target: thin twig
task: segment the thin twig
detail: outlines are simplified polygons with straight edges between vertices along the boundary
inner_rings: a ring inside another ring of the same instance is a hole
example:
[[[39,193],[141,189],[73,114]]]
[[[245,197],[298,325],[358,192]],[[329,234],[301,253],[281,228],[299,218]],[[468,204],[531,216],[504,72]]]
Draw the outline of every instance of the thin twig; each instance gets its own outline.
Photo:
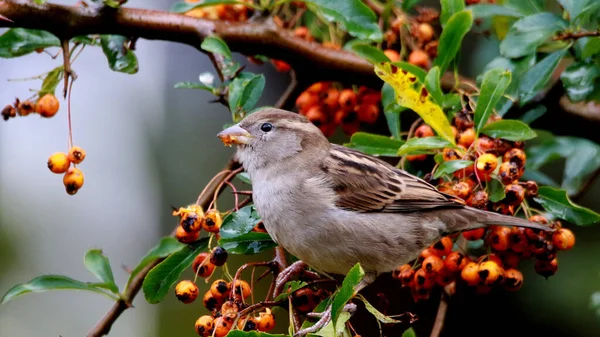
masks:
[[[290,82],[288,86],[284,92],[280,97],[276,103],[274,107],[281,109],[290,109],[290,101],[295,99],[298,95],[295,95],[298,85],[296,73],[293,69],[289,71],[290,75]]]
[[[136,275],[131,281],[119,301],[115,302],[111,308],[97,324],[88,332],[87,337],[100,337],[108,334],[114,323],[126,309],[130,308],[135,297],[141,289],[144,279],[150,270],[163,260],[165,260],[162,257],[151,262]],[[198,205],[205,207],[212,201],[212,196],[211,189],[215,189],[220,186],[220,181],[216,180],[212,180],[207,186],[207,192],[203,196],[201,195],[198,200]],[[236,161],[230,160],[224,170],[229,171],[239,165]],[[170,234],[174,236],[174,231]],[[222,177],[222,175],[218,175],[218,177]]]
[[[438,309],[436,317],[432,331],[430,337],[439,337],[444,325],[445,320],[448,307],[448,295],[444,292],[442,292]]]
[[[600,29],[599,29],[595,31],[588,31],[568,32],[570,31],[562,32],[558,33],[557,35],[553,37],[553,40],[575,40],[580,38],[600,36]]]

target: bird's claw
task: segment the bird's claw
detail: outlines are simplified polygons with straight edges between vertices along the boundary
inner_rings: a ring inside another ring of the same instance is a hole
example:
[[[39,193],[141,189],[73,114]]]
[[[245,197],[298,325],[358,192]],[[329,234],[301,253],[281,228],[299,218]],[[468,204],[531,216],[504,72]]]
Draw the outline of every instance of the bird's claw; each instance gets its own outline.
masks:
[[[293,337],[303,337],[310,333],[314,333],[318,331],[324,327],[331,322],[332,307],[330,304],[325,311],[317,313],[312,312],[305,315],[310,318],[320,318],[313,326],[300,330],[293,335]],[[343,309],[344,312],[348,312],[352,315],[356,312],[357,308],[356,304],[352,303],[347,303]]]
[[[295,276],[303,272],[308,266],[307,264],[302,261],[297,261],[292,264],[286,268],[280,273],[277,276],[275,283],[275,287],[273,295],[274,299],[275,298],[282,293],[284,285],[289,281]]]

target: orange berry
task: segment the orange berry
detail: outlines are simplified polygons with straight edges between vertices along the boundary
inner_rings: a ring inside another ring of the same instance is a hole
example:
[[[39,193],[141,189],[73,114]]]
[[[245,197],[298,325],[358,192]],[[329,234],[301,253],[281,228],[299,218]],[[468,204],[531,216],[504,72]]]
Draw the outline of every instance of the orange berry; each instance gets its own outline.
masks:
[[[525,166],[526,159],[526,155],[524,151],[521,149],[517,148],[513,148],[509,150],[504,154],[503,159],[506,162],[511,162],[516,164],[518,168],[521,168]]]
[[[519,205],[523,202],[525,195],[525,189],[520,184],[516,183],[511,183],[505,187],[505,197],[503,202],[509,205],[515,206]]]
[[[281,60],[275,59],[271,59],[271,63],[274,65],[276,70],[280,72],[288,72],[291,70],[291,66],[286,62]]]
[[[414,155],[406,155],[406,158],[407,160],[412,162],[417,161],[423,161],[427,159],[427,155],[425,154],[418,154]]]
[[[318,104],[319,98],[317,94],[311,92],[305,91],[304,90],[297,98],[295,102],[295,104],[300,113],[306,112],[309,108],[317,104]]]
[[[231,283],[229,287],[234,289],[236,295],[241,296],[245,299],[248,298],[251,294],[251,290],[250,286],[246,281],[242,280],[236,280],[235,287],[232,287]]]
[[[80,169],[76,168],[69,168],[63,177],[63,183],[68,194],[72,195],[76,194],[79,189],[83,186],[84,182],[84,175]]]
[[[36,107],[35,104],[28,100],[21,102],[17,100],[17,111],[20,116],[26,116],[34,112]]]
[[[455,251],[453,252],[452,252],[445,258],[444,263],[445,269],[450,272],[457,272],[462,269],[463,269],[465,265],[469,262],[469,259],[462,254],[462,253]]]
[[[501,266],[499,266],[495,261],[490,260],[483,262],[479,265],[477,274],[480,280],[484,284],[489,285],[493,285],[497,283],[501,283],[504,278],[504,271]]]
[[[413,284],[414,286],[415,278],[415,271],[410,265],[409,268],[402,271],[399,276],[398,276],[401,282],[403,287],[412,287]]]
[[[469,148],[474,141],[475,139],[475,132],[474,128],[469,128],[459,133],[457,141],[458,145],[461,145],[467,148]]]
[[[455,274],[450,272],[446,269],[442,269],[441,271],[436,274],[435,279],[436,283],[441,286],[444,287],[449,284],[456,280],[455,279]]]
[[[199,232],[201,228],[201,226],[202,218],[195,213],[191,212],[186,212],[181,214],[180,222],[179,223],[181,228],[182,228],[187,232]]]
[[[177,240],[183,243],[191,243],[196,241],[199,237],[199,231],[186,231],[183,226],[178,226],[176,230],[175,236]]]
[[[480,280],[478,274],[478,270],[479,268],[477,263],[473,262],[469,262],[462,268],[461,273],[461,277],[468,285],[473,286],[477,285],[478,284]]]
[[[238,321],[237,326],[239,330],[248,331],[256,330],[256,319],[253,317],[243,317],[242,315]]]
[[[536,182],[534,181],[526,181],[525,183],[526,197],[529,198],[536,197],[538,194],[538,186]]]
[[[57,98],[52,94],[46,94],[40,98],[37,102],[36,107],[36,112],[38,113],[43,117],[49,118],[53,116],[58,112],[60,104]]]
[[[479,153],[490,153],[494,152],[495,147],[493,139],[483,135],[480,135],[478,139],[476,140],[475,145],[475,150]]]
[[[469,196],[471,192],[471,186],[466,182],[462,181],[457,183],[452,187],[452,188],[449,193],[458,197],[464,200],[466,200]]]
[[[194,260],[192,264],[192,270],[200,277],[206,278],[212,274],[216,266],[210,262],[209,253],[205,252],[201,252],[203,253],[198,254]]]
[[[353,111],[357,103],[357,96],[355,92],[351,89],[343,89],[340,93],[338,99],[338,103],[342,110],[348,112]]]
[[[343,123],[341,126],[342,130],[345,134],[350,136],[359,131],[360,129],[360,121],[357,119],[356,121]]]
[[[239,310],[238,304],[237,304],[233,301],[225,301],[221,306],[220,311],[221,315],[226,322],[230,325],[232,325],[236,318]]]
[[[77,146],[73,146],[69,151],[68,156],[69,161],[75,164],[79,164],[80,163],[84,160],[86,156],[86,152],[82,148]]]
[[[458,128],[459,131],[463,131],[470,128],[474,127],[474,123],[473,116],[474,118],[474,113],[465,109],[462,110],[457,112],[454,117],[453,120],[454,125]]]
[[[335,88],[330,88],[323,97],[322,100],[323,103],[328,110],[332,112],[338,110],[340,106],[339,106],[338,102],[340,94],[339,90]]]
[[[510,249],[515,252],[520,253],[521,253],[526,250],[528,246],[528,242],[527,237],[524,231],[524,228],[514,227],[513,227],[510,232]]]
[[[501,226],[495,226],[491,231],[488,238],[490,243],[491,248],[497,251],[503,251],[507,250],[510,246],[510,234],[511,230],[507,227]]]
[[[520,289],[522,287],[523,283],[523,276],[522,274],[519,270],[510,268],[512,269],[505,270],[505,273],[504,288],[509,291],[516,291]]]
[[[420,254],[419,258],[421,259],[425,259],[430,256],[439,256],[437,251],[433,250],[432,248],[425,248]]]
[[[444,148],[442,153],[444,162],[445,161],[449,161],[462,159],[461,158],[460,154],[454,149],[452,148]]]
[[[211,285],[210,290],[213,296],[217,299],[224,299],[228,296],[230,292],[229,283],[224,280],[220,279],[214,281]]]
[[[391,49],[387,49],[382,52],[389,58],[389,59],[391,62],[395,62],[400,61],[400,54],[396,51]]]
[[[258,319],[256,323],[256,326],[258,331],[267,332],[271,330],[275,327],[275,319],[269,308],[266,308],[266,311],[260,313]]]
[[[215,233],[219,232],[221,224],[222,224],[222,219],[220,214],[218,210],[214,209],[209,209],[206,213],[201,224],[202,228],[209,232]]]
[[[405,264],[395,268],[392,272],[392,277],[395,279],[399,279],[401,273],[406,270],[412,269],[411,265],[407,264]]]
[[[214,327],[213,337],[225,337],[229,332],[231,330],[232,324],[226,321],[223,316],[222,316],[215,319],[214,323],[215,329]]]
[[[189,280],[185,280],[178,283],[175,288],[175,294],[178,300],[186,304],[192,303],[197,298],[198,294],[198,289],[197,285],[193,282]]]
[[[494,253],[490,253],[482,256],[479,258],[478,263],[481,263],[485,261],[492,261],[501,267],[503,267],[503,263],[501,259],[498,255]]]
[[[511,162],[503,162],[500,166],[500,168],[498,172],[498,176],[502,182],[506,185],[510,184],[514,181],[519,179],[522,174],[522,172],[515,163]]]
[[[561,228],[553,233],[552,237],[552,241],[555,247],[560,250],[569,250],[574,246],[575,242],[575,237],[572,231],[565,228]]]
[[[338,125],[332,122],[325,124],[319,126],[319,128],[325,137],[329,138],[330,137],[334,134]]]
[[[487,192],[483,190],[480,190],[475,192],[471,195],[467,201],[467,204],[472,207],[480,209],[484,209],[484,210],[488,208],[488,201],[489,201]]]
[[[415,272],[414,277],[414,282],[415,286],[420,288],[431,289],[435,285],[435,281],[434,274],[432,273],[428,274],[426,270],[424,269],[420,269]]]
[[[440,272],[441,272],[444,267],[444,260],[441,258],[437,256],[431,256],[427,258],[422,262],[422,269],[424,269],[427,274],[436,274]]]
[[[47,162],[47,165],[51,172],[59,174],[66,173],[72,163],[68,160],[68,155],[62,152],[56,152],[50,156]]]
[[[327,124],[328,120],[327,116],[324,112],[321,106],[317,105],[314,105],[308,109],[305,115],[307,119],[311,122],[316,126],[319,127],[322,125]]]
[[[295,27],[294,34],[295,36],[303,39],[309,41],[313,41],[314,39],[310,32],[308,28],[304,26],[300,26],[296,28]]]
[[[318,95],[328,90],[332,83],[330,82],[326,82],[322,81],[320,82],[316,82],[314,83],[305,90],[305,92],[307,92]]]
[[[220,307],[224,300],[220,300],[214,297],[210,289],[204,294],[203,299],[203,303],[206,309],[210,311],[212,311]]]
[[[502,255],[502,259],[503,265],[504,267],[509,269],[518,267],[521,260],[521,258],[518,253],[512,252],[506,252]]]
[[[466,167],[458,170],[453,173],[453,176],[460,179],[466,178],[470,176],[474,173],[474,164],[471,165]]]
[[[496,150],[499,155],[504,155],[506,152],[515,147],[516,144],[510,141],[503,139],[499,138],[495,138],[494,141],[494,146]]]
[[[326,48],[336,50],[340,50],[341,48],[342,47],[338,44],[334,43],[330,41],[326,41],[322,43],[322,46]]]
[[[368,124],[372,124],[376,122],[379,116],[380,110],[377,104],[361,104],[356,106],[355,110],[357,114],[359,122],[360,121]]]
[[[414,137],[422,138],[434,136],[434,134],[433,130],[430,126],[426,124],[422,124],[416,129],[414,135],[416,136]]]
[[[416,66],[424,68],[428,68],[430,64],[430,59],[428,54],[424,51],[419,49],[415,49],[409,54],[408,59],[408,63],[412,64]]]
[[[200,336],[204,337],[208,337],[211,336],[214,328],[214,319],[212,316],[206,315],[202,315],[204,316],[199,317],[195,323],[195,327],[196,333]]]
[[[536,260],[535,266],[535,270],[538,274],[547,278],[554,275],[556,273],[558,266],[558,261],[555,257],[554,259],[550,261]]]
[[[492,154],[486,153],[478,157],[476,161],[476,168],[477,172],[480,177],[489,175],[491,173],[495,170],[498,164],[497,157]]]
[[[428,42],[432,40],[434,36],[434,30],[432,26],[430,24],[426,23],[421,23],[416,26],[416,28],[413,33],[417,39],[418,39],[423,42]]]
[[[462,232],[463,237],[467,240],[472,241],[479,240],[483,238],[485,234],[485,228],[477,228],[479,229],[475,229],[467,231]]]
[[[381,101],[381,91],[374,90],[363,86],[362,85],[359,89],[358,94],[358,104],[372,104],[376,105],[380,103]]]
[[[443,237],[441,240],[433,244],[431,247],[438,257],[443,257],[449,254],[452,250],[454,244],[452,239],[449,237]]]

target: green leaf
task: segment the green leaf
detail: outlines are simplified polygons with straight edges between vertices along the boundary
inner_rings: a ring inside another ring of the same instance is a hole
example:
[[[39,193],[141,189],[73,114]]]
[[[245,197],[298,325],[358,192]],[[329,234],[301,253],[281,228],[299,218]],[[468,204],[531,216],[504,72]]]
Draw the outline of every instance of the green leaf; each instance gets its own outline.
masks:
[[[137,58],[131,50],[124,45],[128,38],[118,35],[101,35],[100,39],[103,52],[107,58],[111,70],[131,74],[135,74],[138,70],[138,63]]]
[[[442,105],[444,92],[443,92],[441,87],[440,80],[441,75],[440,70],[436,65],[435,67],[431,68],[427,74],[425,78],[424,84],[427,90],[432,96],[434,100],[438,105]]]
[[[41,88],[39,92],[40,97],[49,94],[54,94],[56,88],[62,79],[63,78],[64,68],[63,66],[58,66],[48,73],[44,79]]]
[[[473,21],[473,17],[471,11],[461,11],[452,15],[446,24],[440,36],[438,50],[438,56],[435,60],[433,65],[439,67],[442,74],[446,71],[451,62],[455,57],[460,49],[464,37],[471,28]]]
[[[382,39],[383,35],[377,23],[377,18],[373,11],[360,0],[348,0],[344,1],[332,0],[311,0],[306,2],[310,8],[316,6],[321,12],[327,21],[341,24],[350,35],[362,39],[380,42]]]
[[[400,113],[406,109],[397,104],[395,100],[395,94],[394,90],[388,83],[384,83],[382,90],[382,102],[384,113],[389,131],[393,138],[399,140],[401,139],[401,130]]]
[[[594,83],[600,76],[600,68],[597,64],[581,62],[577,62],[570,65],[562,72],[560,77],[563,85],[570,100],[574,102],[578,102],[583,100],[594,91]]]
[[[402,10],[406,12],[413,8],[416,4],[420,2],[420,0],[402,0],[402,7],[401,5]]]
[[[416,337],[416,334],[413,328],[411,327],[404,331],[401,337]]]
[[[474,115],[476,133],[478,133],[487,122],[499,100],[503,96],[511,81],[511,73],[500,68],[496,68],[488,71],[484,74],[480,92],[478,97],[477,104]]]
[[[354,290],[357,285],[363,280],[365,272],[362,268],[358,262],[356,265],[351,268],[345,277],[340,288],[339,289],[333,300],[331,310],[331,317],[334,327],[345,305],[354,295]]]
[[[227,333],[226,337],[289,337],[289,335],[279,334],[272,334],[263,332],[255,331],[246,331],[236,330],[232,330],[228,333]]]
[[[570,20],[573,21],[578,17],[580,13],[582,13],[587,5],[593,1],[594,0],[557,0],[560,4],[565,10],[565,11],[569,13]]]
[[[453,173],[458,170],[463,169],[473,164],[473,161],[467,160],[452,160],[444,162],[438,166],[433,177],[436,179],[441,177],[444,175],[448,175]]]
[[[224,218],[219,233],[221,238],[230,239],[250,232],[260,220],[260,219],[253,206],[246,206],[236,211],[231,213]]]
[[[198,241],[181,249],[174,253],[150,270],[150,271],[144,279],[142,287],[143,292],[146,299],[149,303],[154,304],[158,303],[163,300],[173,285],[178,281],[182,272],[191,267],[193,261],[198,254],[207,248],[208,244],[208,238],[203,238]]]
[[[523,17],[523,13],[522,13],[515,9],[506,6],[491,4],[477,4],[475,5],[467,6],[466,9],[471,10],[475,19],[480,19],[498,16],[512,17],[516,17],[518,18]]]
[[[529,15],[539,13],[544,10],[544,0],[529,0],[525,1],[521,0],[505,0],[502,2],[504,6],[517,10],[525,15]]]
[[[162,238],[159,243],[150,250],[141,260],[135,268],[131,272],[127,284],[126,289],[130,283],[136,276],[141,271],[145,268],[151,263],[157,259],[161,258],[165,258],[173,253],[177,252],[186,246],[173,237],[168,236]]]
[[[243,254],[245,255],[256,254],[269,249],[276,247],[277,245],[267,233],[249,232],[250,233],[243,234],[234,238],[221,238],[217,243],[229,253],[234,254]]]
[[[308,28],[311,34],[316,40],[321,41],[329,37],[329,30],[327,25],[322,23],[318,16],[313,12],[307,9],[302,16],[302,21],[304,25]]]
[[[440,24],[444,27],[452,15],[461,11],[465,8],[465,0],[440,0],[441,5]]]
[[[559,184],[554,181],[554,180],[544,173],[540,172],[540,171],[528,168],[527,168],[522,176],[522,180],[526,181],[528,180],[532,180],[537,182],[538,184],[551,186],[554,187],[559,187]]]
[[[420,138],[414,137],[405,142],[405,144],[401,146],[397,153],[398,157],[407,154],[416,153],[414,154],[428,153],[428,150],[442,149],[448,147],[455,147],[450,142],[442,138],[438,137],[428,137]]]
[[[504,199],[505,198],[505,194],[504,185],[500,181],[496,179],[492,179],[487,185],[489,200],[493,202],[497,202]]]
[[[504,56],[510,58],[518,58],[535,53],[537,48],[558,31],[566,28],[567,24],[564,20],[552,13],[546,12],[528,16],[521,19],[514,23],[504,39],[500,44],[500,53]]]
[[[117,295],[119,293],[119,289],[115,283],[114,278],[110,264],[108,258],[104,256],[102,250],[98,249],[92,249],[87,252],[84,257],[84,266],[101,281],[104,287]]]
[[[576,51],[579,51],[579,59],[586,59],[591,57],[596,54],[600,53],[600,37],[586,37],[578,40],[576,43],[577,48]]]
[[[227,4],[231,5],[238,4],[248,5],[248,3],[237,0],[203,0],[203,1],[191,3],[185,2],[178,2],[173,5],[169,11],[179,13],[184,13],[196,8],[212,6],[219,4]]]
[[[542,116],[547,112],[547,108],[543,105],[539,105],[523,114],[519,119],[524,123],[526,124],[530,124]]]
[[[263,92],[265,85],[265,78],[262,74],[258,75],[247,73],[240,73],[229,85],[229,104],[231,112],[236,112],[241,111],[248,112],[255,106]]]
[[[366,44],[356,44],[351,46],[351,50],[361,57],[374,64],[381,62],[390,62],[389,58],[379,49],[373,46]]]
[[[0,37],[0,58],[9,58],[16,57],[28,54],[37,50],[49,47],[56,47],[60,46],[60,40],[54,35],[46,31],[20,28],[13,28],[6,31]]]
[[[283,288],[283,292],[274,299],[275,302],[281,301],[288,298],[292,293],[306,286],[307,284],[306,282],[297,280],[293,280],[286,283]]]
[[[247,172],[237,173],[236,178],[237,178],[243,182],[247,184],[252,184],[249,176]]]
[[[511,120],[507,119],[505,120],[499,120],[492,123],[486,125],[482,128],[480,132],[494,138],[500,138],[505,139],[511,141],[522,141],[534,138],[538,135],[526,124],[521,121],[517,120]]]
[[[546,186],[539,187],[538,196],[533,199],[542,206],[547,211],[556,217],[570,222],[577,225],[590,225],[600,222],[600,214],[588,209],[575,204],[569,199],[566,191]]]
[[[227,44],[220,37],[212,35],[204,39],[204,40],[201,44],[201,49],[211,53],[222,55],[224,57],[229,60],[233,59],[232,58],[231,52]]]
[[[571,19],[571,22],[576,24],[580,26],[584,26],[597,27],[600,20],[600,2],[593,0],[587,0],[587,5],[580,11],[582,12],[573,19]]]
[[[352,135],[350,141],[351,142],[343,145],[370,155],[379,156],[388,156],[393,157],[397,156],[398,149],[405,143],[403,141],[396,139],[392,139],[386,136],[385,136],[363,132],[357,132]]]
[[[358,300],[359,299],[364,303],[365,307],[366,310],[373,315],[376,319],[382,323],[387,324],[392,324],[401,323],[401,321],[392,318],[386,315],[385,315],[378,310],[371,304],[369,303],[365,297],[359,294],[357,296]]]
[[[567,49],[562,49],[546,56],[546,57],[536,64],[525,73],[522,78],[519,85],[519,97],[521,106],[533,99],[539,91],[545,87],[555,69],[567,51]]]
[[[198,89],[208,91],[212,93],[214,91],[214,87],[208,86],[202,83],[196,82],[179,82],[174,85],[174,88],[181,89],[179,88],[188,89]]]
[[[55,290],[81,290],[93,292],[101,294],[114,300],[118,299],[113,295],[108,293],[101,288],[91,283],[87,283],[75,280],[65,276],[57,275],[44,275],[35,278],[30,281],[29,282],[17,285],[8,290],[0,302],[1,303],[5,303],[16,297],[29,293],[37,293]]]

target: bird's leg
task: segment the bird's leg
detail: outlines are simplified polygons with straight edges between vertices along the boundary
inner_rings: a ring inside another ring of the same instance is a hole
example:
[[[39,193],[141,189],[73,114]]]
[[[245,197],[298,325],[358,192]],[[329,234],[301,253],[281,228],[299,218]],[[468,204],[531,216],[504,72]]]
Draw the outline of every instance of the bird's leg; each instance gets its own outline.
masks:
[[[315,318],[320,318],[313,326],[300,330],[293,335],[293,337],[303,337],[310,333],[314,333],[318,331],[326,325],[331,321],[332,307],[330,304],[325,311],[318,313],[308,313],[306,317]],[[377,275],[374,273],[366,273],[364,277],[354,289],[354,296],[371,283],[376,279]],[[348,312],[352,315],[356,312],[357,308],[356,304],[352,303],[348,303],[343,307],[343,311]]]

